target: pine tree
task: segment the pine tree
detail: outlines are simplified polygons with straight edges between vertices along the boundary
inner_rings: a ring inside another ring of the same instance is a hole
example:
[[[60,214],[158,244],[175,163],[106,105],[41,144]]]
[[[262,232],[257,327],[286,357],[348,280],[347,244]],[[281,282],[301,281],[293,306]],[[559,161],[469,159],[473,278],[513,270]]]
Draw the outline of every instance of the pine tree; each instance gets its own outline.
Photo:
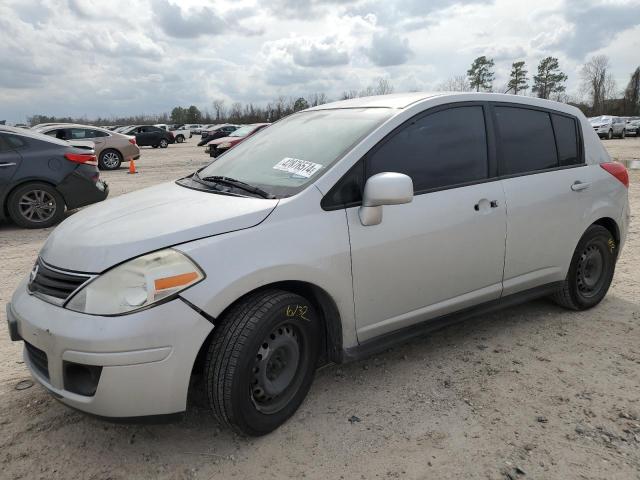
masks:
[[[528,82],[527,71],[525,68],[525,62],[523,61],[513,62],[509,81],[507,85],[508,87],[508,92],[512,90],[515,95],[517,95],[519,91],[525,90],[529,88]]]
[[[475,59],[472,64],[471,67],[467,72],[470,86],[477,91],[484,90],[491,90],[494,77],[493,67],[494,63],[493,59],[488,59],[484,56],[480,56]]]
[[[562,72],[559,69],[558,59],[553,57],[546,57],[539,62],[538,69],[538,74],[533,76],[534,82],[532,90],[540,98],[549,99],[551,94],[564,92],[566,88],[564,84],[568,77]]]

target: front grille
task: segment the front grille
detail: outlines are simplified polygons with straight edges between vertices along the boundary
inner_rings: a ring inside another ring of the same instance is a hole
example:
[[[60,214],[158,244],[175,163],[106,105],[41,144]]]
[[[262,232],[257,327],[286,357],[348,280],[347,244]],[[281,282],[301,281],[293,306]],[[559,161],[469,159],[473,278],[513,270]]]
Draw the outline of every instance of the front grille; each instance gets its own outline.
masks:
[[[39,258],[31,273],[30,280],[28,285],[29,291],[35,294],[41,294],[61,301],[55,303],[62,303],[79,287],[92,277],[90,275],[68,272],[52,267],[48,265]]]
[[[44,377],[48,380],[49,378],[48,361],[47,354],[43,351],[32,345],[26,342],[25,343],[25,347],[27,351],[31,365],[36,370]]]

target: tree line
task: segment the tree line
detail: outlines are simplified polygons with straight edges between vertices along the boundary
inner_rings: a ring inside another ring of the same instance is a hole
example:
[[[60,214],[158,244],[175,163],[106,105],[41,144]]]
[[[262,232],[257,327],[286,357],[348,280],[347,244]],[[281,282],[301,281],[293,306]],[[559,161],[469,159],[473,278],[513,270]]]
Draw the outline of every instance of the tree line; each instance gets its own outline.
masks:
[[[589,116],[608,114],[627,116],[640,115],[640,66],[634,70],[625,89],[621,93],[617,88],[616,83],[612,76],[610,62],[607,56],[599,55],[593,57],[583,65],[580,74],[581,81],[580,88],[581,98],[571,98],[566,93],[566,83],[568,76],[560,70],[558,59],[550,56],[542,59],[537,66],[537,73],[532,77],[531,95],[545,99],[551,99],[575,105]],[[516,61],[512,63],[509,79],[503,88],[494,89],[494,60],[481,55],[473,61],[466,75],[454,76],[441,85],[441,89],[455,91],[481,91],[511,93],[516,95],[526,94],[530,87],[528,71],[524,61]]]
[[[568,103],[578,107],[588,116],[607,114],[627,116],[640,115],[640,66],[634,70],[624,91],[619,91],[613,78],[609,58],[601,54],[591,58],[581,69],[580,98],[574,98],[567,95],[565,85],[568,77],[561,69],[557,58],[550,56],[542,59],[537,66],[537,72],[531,78],[525,62],[521,60],[513,62],[507,83],[499,88],[495,86],[494,60],[485,56],[475,58],[466,74],[453,76],[438,86],[438,90],[449,91],[476,91],[510,93],[517,95],[529,95]],[[169,112],[152,115],[139,115],[89,119],[85,117],[62,117],[43,115],[33,115],[27,119],[30,125],[42,123],[64,122],[97,125],[124,125],[165,123],[188,124],[245,123],[272,122],[298,111],[331,101],[325,93],[317,92],[303,97],[280,96],[265,105],[235,102],[229,104],[223,99],[214,99],[209,109],[201,110],[194,105],[186,107],[176,106]],[[345,90],[337,99],[342,100],[365,96],[386,94],[394,92],[394,87],[387,79],[380,77],[372,84],[361,90]]]

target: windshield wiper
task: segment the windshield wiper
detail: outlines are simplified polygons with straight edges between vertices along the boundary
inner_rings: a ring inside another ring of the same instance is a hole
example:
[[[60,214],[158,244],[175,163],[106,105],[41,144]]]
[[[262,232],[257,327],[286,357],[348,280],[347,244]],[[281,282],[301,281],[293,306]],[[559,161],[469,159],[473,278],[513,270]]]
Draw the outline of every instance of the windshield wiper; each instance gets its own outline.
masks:
[[[211,182],[231,186],[247,192],[255,194],[263,198],[270,199],[276,198],[275,196],[258,187],[239,180],[224,176],[214,176],[200,177],[197,171],[194,175],[200,180],[204,182]]]

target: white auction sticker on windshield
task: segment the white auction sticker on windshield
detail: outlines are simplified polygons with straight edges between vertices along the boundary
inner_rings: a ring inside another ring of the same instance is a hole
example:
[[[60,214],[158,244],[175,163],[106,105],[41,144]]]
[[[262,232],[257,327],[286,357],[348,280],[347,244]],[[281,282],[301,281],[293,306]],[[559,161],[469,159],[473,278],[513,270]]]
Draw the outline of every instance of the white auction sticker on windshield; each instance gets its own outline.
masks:
[[[323,167],[323,165],[312,162],[288,157],[283,159],[275,165],[274,164],[273,169],[283,171],[306,178],[310,177]]]

